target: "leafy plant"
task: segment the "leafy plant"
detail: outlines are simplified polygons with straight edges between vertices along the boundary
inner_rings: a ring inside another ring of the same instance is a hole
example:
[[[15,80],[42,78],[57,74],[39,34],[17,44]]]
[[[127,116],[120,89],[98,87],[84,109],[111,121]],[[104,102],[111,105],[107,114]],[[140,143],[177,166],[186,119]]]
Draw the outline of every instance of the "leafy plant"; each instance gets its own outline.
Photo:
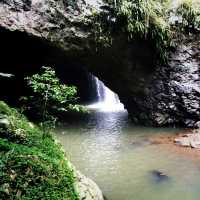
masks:
[[[176,13],[177,15],[180,19],[179,25],[180,29],[186,31],[187,33],[192,32],[197,28],[199,28],[200,26],[200,2],[192,0],[183,0],[179,5],[176,10]]]
[[[38,114],[42,121],[42,124],[45,128],[48,127],[52,128],[54,125],[56,121],[56,113],[59,112],[76,111],[74,112],[78,112],[86,110],[82,107],[83,106],[77,105],[75,103],[77,99],[77,88],[74,86],[68,86],[60,83],[59,79],[56,76],[55,72],[52,68],[48,67],[42,67],[42,73],[38,74],[34,74],[33,76],[29,77],[26,78],[28,86],[32,89],[33,93],[33,95],[28,97],[23,97],[22,99],[26,102],[28,102],[28,109],[34,110],[34,112]],[[27,109],[27,105],[25,103],[25,109]]]
[[[119,18],[124,20],[124,26],[125,30],[128,34],[129,40],[139,39],[140,40],[145,40],[151,42],[155,48],[157,56],[160,61],[166,61],[166,56],[167,48],[170,46],[171,40],[170,28],[163,15],[163,5],[158,1],[148,0],[138,0],[132,1],[128,0],[124,0],[119,8],[118,17]]]
[[[108,19],[108,13],[103,13],[105,12],[99,13],[93,12],[92,18],[90,19],[89,24],[93,25],[92,26],[92,30],[97,46],[110,47],[112,44],[112,24]]]
[[[166,53],[168,48],[171,44],[171,36],[170,27],[168,23],[165,19],[165,14],[163,17],[163,13],[165,13],[165,7],[166,1],[144,0],[119,0],[117,1],[107,1],[109,4],[113,5],[111,12],[103,12],[99,14],[95,14],[91,21],[93,27],[94,33],[97,43],[105,47],[109,47],[112,43],[113,35],[117,33],[122,32],[126,34],[129,41],[137,40],[138,41],[148,41],[154,47],[159,61],[164,62],[166,61]],[[118,6],[114,6],[115,4]]]

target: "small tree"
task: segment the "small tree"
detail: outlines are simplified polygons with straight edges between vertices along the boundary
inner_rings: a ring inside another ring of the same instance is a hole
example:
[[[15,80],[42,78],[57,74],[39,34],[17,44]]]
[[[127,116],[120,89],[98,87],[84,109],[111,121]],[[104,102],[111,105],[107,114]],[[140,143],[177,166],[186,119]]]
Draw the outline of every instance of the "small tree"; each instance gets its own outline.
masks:
[[[23,98],[27,101],[29,105],[29,109],[33,110],[34,108],[34,112],[38,114],[42,122],[41,123],[42,127],[46,129],[47,128],[52,128],[52,124],[54,126],[57,119],[56,114],[57,112],[64,111],[82,111],[85,109],[81,106],[75,104],[75,103],[77,99],[77,88],[74,86],[68,86],[60,83],[59,79],[56,76],[55,72],[52,68],[48,67],[42,67],[42,73],[40,74],[34,74],[33,76],[29,77],[26,78],[28,85],[33,91],[33,95],[28,97]]]

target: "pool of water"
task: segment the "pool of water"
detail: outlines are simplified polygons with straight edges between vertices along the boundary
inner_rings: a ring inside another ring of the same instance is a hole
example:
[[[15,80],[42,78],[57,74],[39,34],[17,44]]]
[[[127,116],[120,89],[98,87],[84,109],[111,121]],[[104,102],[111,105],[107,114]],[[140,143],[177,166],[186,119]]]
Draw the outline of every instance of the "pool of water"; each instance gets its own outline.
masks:
[[[138,127],[131,124],[128,119],[126,111],[117,113],[93,113],[79,120],[77,119],[62,125],[56,131],[56,135],[64,147],[71,162],[81,171],[87,176],[93,179],[99,186],[108,200],[195,200],[199,200],[200,196],[200,167],[190,160],[173,153],[159,145],[152,144],[149,140],[150,136],[169,134],[174,134],[181,130],[170,128],[160,128]]]

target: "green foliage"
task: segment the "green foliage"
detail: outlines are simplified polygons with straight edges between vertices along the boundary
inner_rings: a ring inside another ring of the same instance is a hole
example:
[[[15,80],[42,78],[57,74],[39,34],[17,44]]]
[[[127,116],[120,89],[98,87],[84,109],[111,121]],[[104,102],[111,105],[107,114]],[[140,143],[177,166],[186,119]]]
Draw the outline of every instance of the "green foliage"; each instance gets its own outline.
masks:
[[[28,80],[28,85],[32,88],[35,95],[31,98],[33,98],[39,103],[39,107],[45,103],[47,108],[54,106],[55,110],[63,106],[68,102],[72,102],[76,100],[77,89],[73,86],[70,87],[62,84],[61,85],[58,78],[57,78],[54,70],[48,67],[42,67],[43,73],[41,74],[35,74],[31,77],[27,77],[26,79]],[[41,100],[42,102],[39,101]]]
[[[74,188],[74,178],[73,171],[65,157],[64,153],[59,144],[56,144],[51,134],[46,135],[44,136],[42,131],[36,126],[28,122],[26,118],[14,109],[10,109],[4,102],[0,102],[0,114],[7,118],[9,121],[9,127],[0,129],[0,195],[1,199],[11,200],[15,199],[28,200],[36,200],[40,199],[47,200],[78,200],[78,196]],[[19,140],[19,137],[10,137],[16,134],[18,131],[18,136],[23,136],[24,140]]]
[[[185,31],[188,32],[193,31],[197,28],[200,28],[200,3],[199,1],[189,0],[183,0],[179,5],[176,10],[176,12],[177,16],[181,18],[179,25],[180,29]]]
[[[166,61],[166,53],[168,48],[171,44],[171,36],[170,27],[165,18],[165,7],[166,1],[142,0],[123,0],[119,1],[109,1],[108,3],[115,5],[112,9],[113,11],[109,13],[103,12],[99,14],[94,13],[92,20],[92,25],[97,43],[102,45],[100,46],[109,47],[112,43],[112,39],[114,34],[121,32],[126,33],[127,37],[129,41],[146,41],[150,42],[155,49],[157,56],[160,61]]]
[[[112,44],[112,24],[107,20],[108,16],[107,13],[101,12],[103,13],[98,13],[94,12],[91,19],[92,30],[97,46],[110,47]]]
[[[167,0],[103,0],[107,4],[104,11],[99,13],[94,12],[92,17],[90,17],[90,22],[97,45],[97,51],[99,47],[110,48],[116,35],[123,35],[120,33],[125,33],[127,37],[129,42],[133,41],[142,42],[148,42],[148,44],[151,44],[153,50],[157,58],[158,62],[163,63],[167,62],[167,54],[169,47],[173,46],[174,39],[175,39],[184,33],[192,33],[199,32],[200,28],[200,0],[179,0],[175,1]],[[172,24],[170,23],[178,17],[179,21],[178,23]]]
[[[12,111],[8,106],[8,105],[1,101],[0,102],[0,114],[4,114],[2,115],[7,114],[11,114],[12,112]]]
[[[168,24],[163,16],[163,6],[160,2],[151,0],[137,0],[133,1],[127,0],[123,0],[118,10],[118,15],[117,13],[118,18],[122,23],[124,31],[128,34],[129,40],[139,39],[142,40],[147,40],[151,42],[155,48],[160,61],[165,61],[166,57],[166,51],[169,46],[171,41],[170,32],[170,28]]]
[[[60,83],[59,79],[56,76],[55,72],[52,68],[48,67],[42,67],[42,73],[40,74],[34,74],[33,76],[25,78],[27,79],[28,85],[32,90],[33,91],[33,95],[29,97],[24,97],[22,98],[24,101],[29,103],[28,109],[29,108],[34,109],[34,112],[39,114],[39,116],[42,120],[43,125],[47,128],[54,124],[56,120],[56,113],[61,111],[68,112],[66,111],[84,112],[86,109],[79,105],[76,105],[75,103],[77,99],[77,88],[74,86],[68,86]],[[25,105],[26,109],[27,105]]]

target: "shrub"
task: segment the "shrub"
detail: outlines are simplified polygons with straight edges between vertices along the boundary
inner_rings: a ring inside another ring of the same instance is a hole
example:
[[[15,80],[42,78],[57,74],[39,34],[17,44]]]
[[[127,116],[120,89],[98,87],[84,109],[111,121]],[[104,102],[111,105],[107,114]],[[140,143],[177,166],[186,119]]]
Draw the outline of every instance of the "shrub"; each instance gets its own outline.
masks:
[[[180,18],[179,25],[180,29],[187,32],[187,33],[192,32],[194,32],[195,29],[200,28],[200,2],[192,0],[183,0],[178,6],[176,10],[176,13],[179,18]]]
[[[127,34],[130,40],[138,39],[141,40],[147,40],[151,42],[156,49],[157,55],[160,61],[165,61],[166,57],[166,51],[169,46],[171,41],[170,32],[170,28],[168,24],[163,16],[163,8],[162,4],[158,1],[148,0],[149,1],[143,0],[136,0],[132,1],[128,0],[123,0],[119,6],[117,15],[119,21],[122,21],[122,26],[124,30]]]
[[[31,110],[30,109],[36,113],[37,113],[39,117],[43,124],[46,124],[46,127],[50,126],[54,124],[57,118],[56,119],[56,114],[59,112],[75,111],[76,112],[84,112],[85,110],[82,106],[78,105],[75,104],[75,103],[77,99],[77,88],[74,86],[68,86],[60,83],[59,79],[56,76],[55,72],[52,68],[48,67],[42,67],[42,73],[38,74],[35,74],[30,77],[26,78],[28,86],[32,89],[33,95],[28,97],[26,97],[20,98],[26,102],[27,102],[23,108]]]

